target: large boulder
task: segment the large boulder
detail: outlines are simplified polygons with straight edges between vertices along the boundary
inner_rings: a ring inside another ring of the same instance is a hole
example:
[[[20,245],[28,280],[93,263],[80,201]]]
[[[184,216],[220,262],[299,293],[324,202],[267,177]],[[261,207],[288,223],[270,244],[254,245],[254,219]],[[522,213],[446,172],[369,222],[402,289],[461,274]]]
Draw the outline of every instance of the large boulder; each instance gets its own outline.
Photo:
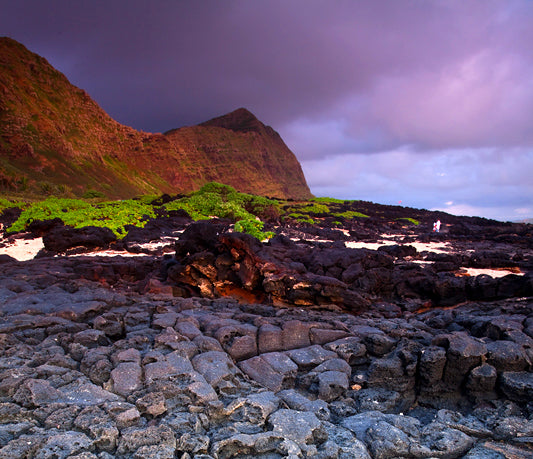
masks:
[[[43,236],[43,242],[45,250],[58,253],[63,253],[71,249],[80,247],[91,250],[98,249],[103,249],[109,247],[109,244],[117,239],[114,233],[108,228],[89,226],[81,228],[73,228],[69,226],[55,226]]]

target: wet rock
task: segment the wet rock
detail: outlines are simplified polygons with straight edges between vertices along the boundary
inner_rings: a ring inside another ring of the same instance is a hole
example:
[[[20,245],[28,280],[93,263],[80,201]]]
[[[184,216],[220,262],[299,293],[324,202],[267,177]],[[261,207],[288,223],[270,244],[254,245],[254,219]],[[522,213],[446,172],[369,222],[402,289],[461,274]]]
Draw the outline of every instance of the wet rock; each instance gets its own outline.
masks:
[[[216,458],[225,459],[238,456],[247,457],[268,457],[269,453],[274,455],[270,457],[291,457],[282,453],[299,453],[301,456],[301,452],[297,445],[290,445],[281,435],[270,432],[253,434],[238,434],[226,439],[216,442],[213,446],[212,451]]]
[[[205,379],[210,386],[223,392],[233,392],[239,384],[237,377],[240,372],[228,355],[224,353],[216,351],[210,351],[193,357],[192,363],[194,367]]]
[[[297,364],[299,369],[309,369],[318,365],[326,361],[327,360],[337,358],[336,353],[329,351],[318,345],[314,345],[308,347],[287,351],[286,353],[290,358],[293,361]]]
[[[449,428],[438,422],[434,422],[421,429],[421,447],[416,449],[423,452],[427,449],[430,455],[434,457],[460,457],[470,449],[475,443],[474,439],[457,429]]]
[[[376,356],[383,356],[388,353],[392,350],[396,343],[395,339],[383,333],[378,333],[365,336],[364,341],[367,351]]]
[[[369,427],[365,432],[365,441],[373,458],[382,459],[393,457],[405,457],[409,456],[411,442],[408,434],[407,434],[400,429],[384,421],[380,421]]]
[[[347,375],[345,372],[335,371],[325,371],[318,374],[318,395],[320,399],[327,401],[332,401],[343,395],[349,386],[349,380]]]
[[[97,330],[103,331],[105,335],[111,338],[117,338],[123,335],[124,331],[124,326],[122,318],[119,314],[113,313],[105,313],[100,316],[97,316],[94,320],[93,326]]]
[[[262,324],[258,330],[257,340],[258,352],[260,354],[284,350],[283,339],[283,333],[281,328],[277,326],[270,324]]]
[[[466,384],[466,389],[469,391],[470,395],[477,399],[489,398],[496,398],[496,394],[494,392],[497,380],[497,370],[492,366],[484,362],[481,366],[473,368],[468,377]]]
[[[367,349],[360,339],[355,337],[346,337],[324,345],[324,349],[332,351],[342,358],[351,366],[364,364],[368,362]]]
[[[531,299],[468,303],[449,309],[416,310],[431,307],[419,298],[398,303],[401,315],[393,308],[376,308],[358,316],[345,313],[327,303],[323,291],[335,296],[339,284],[316,277],[318,283],[301,289],[320,307],[307,309],[221,299],[167,297],[146,293],[124,280],[138,269],[118,262],[90,261],[92,274],[112,268],[116,280],[111,289],[79,275],[89,272],[67,257],[14,264],[0,270],[0,285],[14,295],[0,296],[0,457],[45,457],[54,450],[59,457],[107,459],[113,457],[177,457],[181,459],[225,457],[295,457],[340,458],[366,457],[529,457],[533,437],[530,383],[532,338],[527,334],[532,325]],[[217,270],[223,271],[258,254],[275,263],[263,272],[250,264],[233,279],[253,279],[254,274],[264,275],[280,261],[301,277],[309,268],[318,276],[338,276],[338,281],[354,262],[362,267],[355,281],[384,293],[382,269],[394,269],[398,275],[415,272],[405,260],[398,262],[383,253],[376,257],[326,244],[278,244],[276,256],[237,237],[231,241],[235,256],[216,244],[211,248]],[[205,280],[212,276],[209,266],[190,259]],[[80,444],[70,454],[62,434]],[[435,273],[428,269],[429,284],[435,289]],[[530,256],[524,248],[522,260]],[[336,252],[319,259],[329,250]]]
[[[374,411],[379,411],[385,413],[399,413],[405,410],[406,406],[406,399],[402,393],[381,388],[365,388],[359,390],[352,395],[356,403],[356,407],[359,412]]]
[[[340,459],[349,459],[353,458],[364,459],[372,459],[365,444],[362,442],[349,430],[334,424],[327,422],[323,422],[324,427],[328,436],[328,440],[322,444],[319,452],[322,456],[318,457],[337,457]]]
[[[441,381],[443,377],[446,363],[446,351],[442,347],[430,346],[421,351],[419,370],[420,382],[422,390],[430,393],[442,389]]]
[[[282,327],[282,350],[295,349],[312,345],[309,336],[310,325],[298,320],[285,321]]]
[[[76,333],[73,338],[73,342],[81,345],[89,349],[94,348],[100,346],[108,346],[110,343],[104,332],[100,330],[90,329]]]
[[[167,410],[164,394],[160,392],[151,392],[136,401],[136,406],[141,414],[146,414],[152,417],[156,417],[166,412]]]
[[[141,415],[137,408],[132,408],[118,413],[115,418],[118,429],[122,429],[134,426],[138,424]]]
[[[249,325],[241,325],[237,326],[227,326],[219,328],[215,333],[215,337],[221,344],[228,354],[235,360],[243,360],[251,357],[257,354],[258,351],[256,338],[257,332],[256,327]]]
[[[62,394],[50,384],[47,380],[39,379],[26,379],[13,396],[13,400],[18,403],[27,408],[32,408],[56,402],[61,400]]]
[[[156,356],[151,360],[144,364],[144,378],[146,385],[150,386],[155,382],[172,378],[179,375],[188,374],[192,373],[194,369],[189,359],[175,353],[171,353],[164,356],[160,355]]]
[[[203,457],[199,455],[205,454],[209,451],[210,443],[210,438],[205,435],[194,435],[190,433],[185,433],[180,435],[177,442],[177,450],[182,451],[191,455],[191,457]],[[173,454],[171,458],[175,457]],[[211,457],[206,455],[205,457]]]

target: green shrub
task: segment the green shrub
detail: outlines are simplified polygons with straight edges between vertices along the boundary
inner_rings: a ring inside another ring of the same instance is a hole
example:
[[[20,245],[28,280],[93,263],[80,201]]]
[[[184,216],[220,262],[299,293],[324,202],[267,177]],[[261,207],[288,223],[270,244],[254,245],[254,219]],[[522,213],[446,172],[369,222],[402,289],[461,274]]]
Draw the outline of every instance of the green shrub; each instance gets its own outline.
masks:
[[[156,217],[152,207],[134,200],[114,201],[95,204],[91,204],[81,200],[50,197],[43,201],[33,203],[23,210],[18,220],[10,227],[8,231],[22,231],[26,229],[28,224],[35,220],[50,220],[58,217],[67,225],[79,228],[86,226],[109,227],[118,237],[122,237],[126,234],[125,225],[144,226],[148,217]]]
[[[241,220],[253,220],[257,217],[270,219],[279,217],[279,206],[277,201],[272,200],[262,197],[238,192],[230,186],[213,182],[205,185],[199,190],[186,197],[175,200],[164,205],[164,208],[169,211],[172,210],[182,209],[188,212],[194,220],[207,219],[214,217],[230,219],[235,222]]]
[[[341,217],[348,220],[355,218],[369,218],[369,216],[359,212],[353,211],[346,211],[344,212],[331,214],[336,217]]]
[[[87,199],[101,198],[105,198],[105,194],[102,192],[92,189],[88,190],[82,195],[82,198]]]
[[[288,213],[313,214],[327,214],[331,211],[328,206],[324,204],[314,203],[309,204],[302,204],[294,206],[289,207],[287,210]]]
[[[5,209],[14,207],[23,208],[26,204],[22,202],[11,201],[7,199],[3,198],[0,198],[0,213]]]
[[[89,202],[82,200],[50,197],[45,200],[27,205],[17,221],[10,227],[8,231],[24,231],[33,220],[49,220],[58,217],[66,224],[77,228],[87,226],[109,227],[119,238],[126,234],[125,225],[144,226],[149,218],[155,217],[157,208],[159,214],[163,214],[167,211],[183,209],[195,220],[206,219],[214,217],[229,219],[236,223],[236,230],[250,234],[262,240],[273,235],[262,231],[264,223],[259,219],[262,217],[279,218],[279,205],[278,201],[238,192],[229,186],[213,182],[206,185],[196,192],[188,196],[174,200],[160,207],[152,206],[155,196],[145,196],[130,200],[98,202]],[[89,190],[83,195],[87,199],[100,198],[103,194],[94,190]],[[0,200],[0,210],[12,204],[6,200]],[[47,190],[52,189],[53,185],[42,182]]]
[[[271,232],[263,232],[264,223],[262,221],[255,219],[244,219],[236,222],[234,228],[235,231],[249,234],[255,237],[260,240],[271,239],[275,234]]]
[[[413,218],[405,217],[400,218],[396,219],[397,221],[402,220],[404,220],[413,224],[416,226],[417,226],[421,223],[419,221]]]
[[[343,204],[348,201],[339,199],[326,197],[318,197],[310,199],[310,201],[314,202],[330,204]]]
[[[286,216],[289,218],[295,220],[300,223],[314,224],[315,222],[312,218],[307,215],[299,213],[292,213]]]

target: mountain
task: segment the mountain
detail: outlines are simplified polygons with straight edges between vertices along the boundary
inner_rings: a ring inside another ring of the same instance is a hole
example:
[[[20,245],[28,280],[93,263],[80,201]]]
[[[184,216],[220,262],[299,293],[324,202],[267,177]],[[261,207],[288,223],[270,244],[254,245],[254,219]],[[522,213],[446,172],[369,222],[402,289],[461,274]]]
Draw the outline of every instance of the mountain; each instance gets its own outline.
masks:
[[[126,198],[141,194],[184,193],[196,190],[208,182],[215,181],[231,185],[239,191],[280,198],[306,199],[312,196],[307,185],[299,162],[277,133],[244,108],[195,126],[184,127],[164,133],[145,133],[123,125],[112,119],[85,91],[74,86],[42,57],[31,52],[15,40],[3,36],[0,40],[0,192],[56,194],[61,193],[80,195],[90,190],[101,191],[110,198]]]

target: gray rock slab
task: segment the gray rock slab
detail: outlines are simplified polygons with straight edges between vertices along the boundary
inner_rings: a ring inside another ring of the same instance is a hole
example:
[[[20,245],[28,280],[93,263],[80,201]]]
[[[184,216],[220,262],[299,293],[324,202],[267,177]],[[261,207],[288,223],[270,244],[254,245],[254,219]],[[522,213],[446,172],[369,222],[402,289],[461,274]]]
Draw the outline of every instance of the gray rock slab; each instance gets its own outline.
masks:
[[[273,432],[285,438],[292,440],[301,445],[310,444],[319,444],[327,440],[327,433],[322,424],[315,414],[307,411],[299,411],[288,409],[280,409],[271,415],[268,421],[273,428]]]
[[[333,359],[338,357],[336,353],[332,351],[329,351],[318,345],[314,345],[308,347],[286,351],[286,355],[290,357],[298,366],[301,369],[309,369],[319,365],[329,359]]]
[[[288,356],[282,353],[275,352],[260,355],[240,362],[239,366],[242,371],[251,378],[264,387],[272,391],[276,392],[283,389],[293,387],[298,367]]]

